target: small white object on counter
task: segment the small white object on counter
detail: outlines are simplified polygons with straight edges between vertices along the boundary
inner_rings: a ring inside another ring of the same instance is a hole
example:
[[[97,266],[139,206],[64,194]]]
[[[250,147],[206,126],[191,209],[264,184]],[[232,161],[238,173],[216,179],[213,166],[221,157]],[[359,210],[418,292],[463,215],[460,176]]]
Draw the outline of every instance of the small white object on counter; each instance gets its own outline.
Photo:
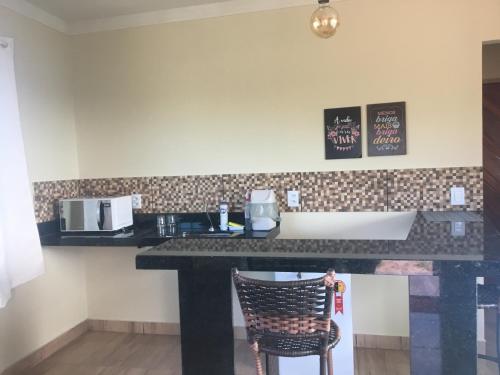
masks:
[[[270,218],[258,218],[256,219],[252,219],[252,230],[255,231],[267,231],[271,230],[276,227],[276,221]]]
[[[251,195],[251,214],[252,230],[257,231],[269,231],[276,227],[276,222],[280,220],[279,215],[275,192],[272,190],[252,190]]]
[[[220,230],[223,231],[227,231],[228,229],[228,210],[229,208],[228,203],[224,202],[221,202],[219,207],[220,219]]]

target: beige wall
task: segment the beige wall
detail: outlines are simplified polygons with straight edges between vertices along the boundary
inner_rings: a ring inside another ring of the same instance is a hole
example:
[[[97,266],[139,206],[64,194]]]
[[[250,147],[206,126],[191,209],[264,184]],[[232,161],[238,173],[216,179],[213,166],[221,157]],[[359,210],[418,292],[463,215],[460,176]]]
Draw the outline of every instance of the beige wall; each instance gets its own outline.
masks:
[[[135,270],[135,255],[146,249],[128,248],[96,248],[92,247],[83,249],[87,274],[86,280],[88,301],[88,315],[90,319],[157,322],[179,322],[179,317],[177,282],[177,273],[173,271],[153,271]]]
[[[495,44],[488,44],[483,47],[483,79],[487,81],[490,80],[500,80],[500,42]]]
[[[35,22],[19,16],[0,6],[0,36],[14,37],[15,41],[15,64],[22,128],[30,177],[34,181],[73,178],[78,176],[71,79],[70,39]],[[5,368],[84,320],[87,315],[86,292],[84,263],[79,249],[63,248],[44,248],[46,271],[45,275],[17,288],[7,308],[0,310],[0,373]]]
[[[0,35],[15,38],[15,65],[21,121],[30,178],[35,181],[78,178],[78,173],[72,79],[72,71],[70,45],[71,41],[69,37],[10,11],[0,6]]]
[[[500,3],[496,0],[484,0],[479,7],[467,1],[356,0],[337,3],[343,22],[336,37],[324,41],[312,35],[307,24],[312,7],[302,7],[76,36],[74,42],[76,105],[80,169],[82,177],[201,174],[268,171],[361,169],[481,165],[481,51],[483,39],[500,39]],[[407,101],[408,123],[408,156],[324,161],[322,114],[324,108],[367,104],[401,100]]]

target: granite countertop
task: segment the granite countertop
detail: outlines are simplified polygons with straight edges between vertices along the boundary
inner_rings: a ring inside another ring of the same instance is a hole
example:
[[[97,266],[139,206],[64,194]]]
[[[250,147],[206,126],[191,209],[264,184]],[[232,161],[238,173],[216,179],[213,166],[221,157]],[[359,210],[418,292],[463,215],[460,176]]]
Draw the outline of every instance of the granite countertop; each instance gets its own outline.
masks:
[[[129,228],[121,233],[110,234],[102,233],[64,233],[59,230],[59,223],[58,220],[44,223],[38,225],[40,239],[42,246],[111,246],[115,247],[124,246],[140,247],[147,246],[156,246],[167,240],[167,238],[160,238],[157,233],[153,222],[149,223],[143,222],[136,223],[133,227]]]
[[[279,235],[275,238],[256,241],[251,239],[241,239],[235,242],[222,239],[174,239],[139,254],[136,258],[137,269],[177,269],[191,263],[192,259],[204,260],[217,259],[218,264],[227,263],[243,269],[274,270],[278,264],[283,269],[295,270],[300,265],[304,269],[310,265],[312,270],[317,268],[322,261],[340,263],[348,265],[351,272],[355,269],[362,273],[399,274],[436,274],[440,262],[464,262],[473,263],[479,267],[493,267],[500,271],[500,233],[482,213],[448,213],[417,212],[381,215],[384,221],[364,216],[362,221],[350,221],[356,224],[341,232],[332,234],[332,230],[318,229],[313,221],[313,230],[306,231],[299,225],[293,225],[297,218],[306,218],[310,224],[315,215],[309,217],[299,214],[283,218]],[[318,214],[317,218],[324,221],[326,217],[338,218],[343,216],[333,214]]]
[[[500,233],[482,213],[424,212],[368,212],[340,213],[285,213],[280,227],[263,237],[262,232],[247,232],[233,239],[203,238],[168,238],[158,235],[154,214],[139,214],[134,217],[134,226],[130,231],[113,236],[81,234],[77,235],[60,233],[57,228],[57,221],[39,225],[42,246],[121,246],[154,247],[137,255],[136,264],[139,269],[177,269],[193,259],[217,259],[218,263],[227,262],[245,268],[245,264],[252,263],[251,268],[273,270],[278,263],[282,266],[288,262],[290,269],[296,269],[298,264],[307,268],[310,263],[312,271],[322,262],[341,262],[362,273],[419,274],[435,273],[440,261],[473,262],[482,266],[487,263],[494,267],[500,264]],[[201,222],[205,226],[203,214],[183,214],[184,222]],[[241,221],[239,216],[233,219]]]
[[[112,234],[100,233],[64,233],[59,230],[59,221],[56,220],[44,223],[38,224],[40,239],[42,246],[68,246],[131,247],[145,247],[156,246],[172,239],[172,237],[159,234],[156,225],[156,218],[157,214],[136,214],[134,217],[134,226],[129,228],[122,232]],[[191,233],[208,228],[209,224],[205,213],[184,213],[179,215],[180,219],[178,237],[181,237],[183,229],[187,227],[187,231]],[[244,238],[249,239],[272,237],[275,233],[249,232],[242,232],[235,235],[231,240]],[[243,213],[236,212],[230,214],[230,220],[237,222],[244,222]],[[218,215],[211,212],[212,219],[214,222]]]

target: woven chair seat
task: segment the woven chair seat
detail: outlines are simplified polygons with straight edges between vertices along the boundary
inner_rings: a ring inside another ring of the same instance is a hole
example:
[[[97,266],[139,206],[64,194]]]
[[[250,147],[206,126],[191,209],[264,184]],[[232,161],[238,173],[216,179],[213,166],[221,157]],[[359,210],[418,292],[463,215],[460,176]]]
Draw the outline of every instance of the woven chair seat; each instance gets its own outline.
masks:
[[[292,281],[269,281],[253,279],[239,275],[237,270],[233,268],[233,279],[245,320],[248,342],[255,356],[257,375],[264,375],[260,353],[266,353],[266,367],[269,363],[268,356],[296,357],[318,355],[320,360],[320,375],[333,375],[333,368],[332,349],[340,339],[339,328],[331,319],[331,312],[334,290],[336,286],[334,270],[329,270],[323,277],[312,279]]]
[[[260,351],[273,355],[287,357],[296,357],[312,355],[320,355],[322,347],[321,338],[316,335],[290,335],[256,335],[256,339],[259,345]],[[329,350],[336,346],[340,339],[339,329],[335,322],[331,321],[330,331],[327,349]]]

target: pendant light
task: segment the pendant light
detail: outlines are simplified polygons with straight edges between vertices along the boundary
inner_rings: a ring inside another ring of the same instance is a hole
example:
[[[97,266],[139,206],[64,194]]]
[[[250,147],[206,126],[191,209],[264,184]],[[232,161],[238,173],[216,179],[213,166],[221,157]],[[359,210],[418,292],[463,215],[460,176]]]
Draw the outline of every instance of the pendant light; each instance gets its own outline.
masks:
[[[334,35],[339,24],[339,17],[338,13],[334,8],[329,5],[330,1],[328,0],[318,0],[319,7],[314,11],[311,17],[310,24],[312,31],[318,36],[325,39],[330,37]]]

